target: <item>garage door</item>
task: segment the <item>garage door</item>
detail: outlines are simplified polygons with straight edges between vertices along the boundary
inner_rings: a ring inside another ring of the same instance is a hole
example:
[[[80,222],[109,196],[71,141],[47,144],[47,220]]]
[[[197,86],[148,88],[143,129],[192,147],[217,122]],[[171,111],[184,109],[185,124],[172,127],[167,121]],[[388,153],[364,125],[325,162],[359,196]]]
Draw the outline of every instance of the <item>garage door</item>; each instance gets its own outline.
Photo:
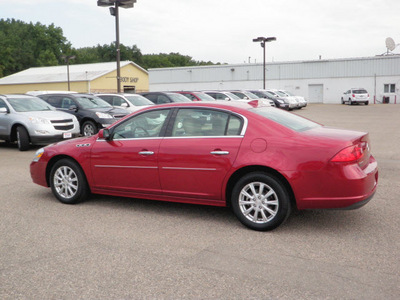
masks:
[[[310,84],[308,87],[308,96],[309,94],[308,101],[311,103],[323,103],[323,84]]]

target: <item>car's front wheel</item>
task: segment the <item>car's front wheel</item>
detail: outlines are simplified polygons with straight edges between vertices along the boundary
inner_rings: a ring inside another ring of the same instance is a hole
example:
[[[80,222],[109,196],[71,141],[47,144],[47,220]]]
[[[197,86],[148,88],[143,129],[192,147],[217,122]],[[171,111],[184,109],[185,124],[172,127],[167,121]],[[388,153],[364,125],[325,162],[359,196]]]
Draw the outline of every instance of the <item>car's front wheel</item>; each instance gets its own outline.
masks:
[[[60,202],[67,204],[75,204],[85,200],[89,194],[89,188],[87,183],[86,178],[80,166],[74,161],[70,159],[62,159],[55,163],[51,170],[50,175],[50,185],[53,193]]]
[[[286,189],[279,179],[269,174],[261,172],[253,172],[242,177],[236,184],[232,192],[232,207],[236,216],[242,224],[252,229],[260,231],[266,231],[274,229],[283,223],[289,215],[291,210],[290,198]]]
[[[83,136],[91,136],[97,133],[98,131],[98,129],[95,123],[91,121],[87,121],[82,125],[81,132]]]
[[[30,147],[30,141],[29,134],[25,127],[21,126],[18,126],[16,130],[16,132],[18,148],[21,151],[25,151],[29,149]]]

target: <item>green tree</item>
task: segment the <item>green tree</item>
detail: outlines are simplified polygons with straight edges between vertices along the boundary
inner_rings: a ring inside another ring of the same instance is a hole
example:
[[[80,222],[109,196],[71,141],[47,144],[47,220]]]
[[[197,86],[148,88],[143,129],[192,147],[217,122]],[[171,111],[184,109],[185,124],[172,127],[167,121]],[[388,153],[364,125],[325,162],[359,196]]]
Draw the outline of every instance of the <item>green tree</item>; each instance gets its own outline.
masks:
[[[62,63],[61,54],[70,51],[71,45],[63,35],[62,29],[53,25],[46,26],[39,23],[34,24],[12,19],[0,19],[0,76],[6,76],[26,69],[31,67],[55,65]]]

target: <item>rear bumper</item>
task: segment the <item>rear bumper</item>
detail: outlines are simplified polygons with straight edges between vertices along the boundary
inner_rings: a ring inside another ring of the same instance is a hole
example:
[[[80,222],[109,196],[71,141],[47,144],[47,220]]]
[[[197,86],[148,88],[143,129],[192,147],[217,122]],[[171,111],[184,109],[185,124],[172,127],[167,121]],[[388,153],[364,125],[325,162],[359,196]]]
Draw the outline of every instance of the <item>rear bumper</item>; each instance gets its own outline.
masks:
[[[376,191],[378,182],[378,169],[376,160],[371,155],[368,166],[363,169],[359,168],[357,164],[353,165],[341,166],[334,167],[325,172],[309,172],[295,179],[292,186],[296,199],[297,209],[355,209],[361,207],[369,202],[373,197]]]

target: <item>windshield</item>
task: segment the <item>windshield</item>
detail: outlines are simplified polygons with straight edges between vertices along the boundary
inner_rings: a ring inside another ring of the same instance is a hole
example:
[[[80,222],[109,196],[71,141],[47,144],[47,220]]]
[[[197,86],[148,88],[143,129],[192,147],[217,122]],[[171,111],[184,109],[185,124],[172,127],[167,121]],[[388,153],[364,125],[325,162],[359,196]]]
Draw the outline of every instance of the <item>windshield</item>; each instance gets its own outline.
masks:
[[[140,95],[126,95],[125,98],[131,103],[136,106],[154,105],[155,104],[146,98]]]
[[[274,92],[280,96],[285,97],[289,96],[288,95],[280,91],[279,91]]]
[[[271,92],[267,91],[265,92],[268,96],[276,98],[278,95],[275,94]]]
[[[48,111],[52,110],[52,106],[47,103],[43,100],[35,97],[25,97],[23,98],[9,98],[7,99],[8,101],[15,111],[20,112],[41,111]]]
[[[168,93],[168,95],[172,100],[174,102],[191,102],[191,100],[187,98],[187,97],[180,94],[172,93]]]
[[[250,99],[260,99],[258,98],[260,97],[255,94],[251,92],[245,92],[244,94]]]
[[[287,91],[284,91],[284,93],[290,96],[296,96],[294,94]]]
[[[234,94],[230,92],[225,92],[225,96],[226,95],[232,99],[235,100],[241,100],[241,98]]]
[[[253,108],[249,110],[253,112],[266,118],[282,125],[288,128],[298,132],[308,130],[317,127],[322,127],[319,124],[296,115],[276,108],[261,107],[259,108]]]
[[[199,97],[202,101],[217,101],[214,98],[204,93],[195,93],[195,95]]]
[[[76,98],[77,102],[85,109],[100,108],[112,108],[112,106],[108,103],[102,99],[98,97],[92,96],[80,96]]]

